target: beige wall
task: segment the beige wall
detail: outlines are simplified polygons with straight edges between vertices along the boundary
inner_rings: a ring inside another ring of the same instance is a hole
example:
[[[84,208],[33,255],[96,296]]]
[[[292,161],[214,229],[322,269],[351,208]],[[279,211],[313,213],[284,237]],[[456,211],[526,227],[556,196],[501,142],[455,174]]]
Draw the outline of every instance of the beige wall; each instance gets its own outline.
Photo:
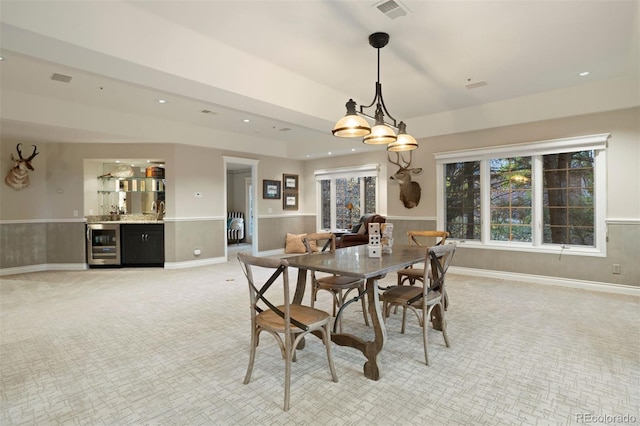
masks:
[[[607,151],[607,218],[640,219],[640,140],[640,107],[623,110],[536,122],[442,136],[420,140],[419,156],[428,171],[428,180],[435,183],[435,166],[434,153],[484,147],[546,140],[594,134],[611,133]],[[426,194],[430,204],[429,213],[435,215],[436,211],[435,198],[435,186],[430,183],[431,190]]]
[[[259,220],[259,251],[267,251],[283,249],[285,245],[286,234],[291,233],[296,234],[309,233],[315,231],[315,215],[306,216],[300,215],[285,215],[287,216],[269,217],[264,217]]]
[[[315,160],[309,160],[304,163],[304,176],[303,181],[306,189],[303,195],[306,207],[305,212],[315,215],[317,201],[315,188],[316,188],[314,171],[318,170],[338,168],[371,164],[378,164],[380,167],[378,195],[379,194],[378,206],[379,204],[378,213],[385,215],[389,214],[389,205],[395,203],[392,198],[393,188],[398,186],[387,178],[389,173],[395,173],[394,165],[388,163],[386,151],[382,146],[379,151],[360,153],[345,156],[324,158]],[[405,213],[412,216],[421,215],[424,210],[424,205],[420,204],[413,212],[405,209]],[[340,144],[340,139],[336,139],[336,143]],[[399,192],[395,192],[395,196],[398,197]]]
[[[436,196],[436,174],[434,154],[442,152],[537,141],[593,134],[611,133],[607,152],[608,174],[607,179],[608,183],[607,218],[640,220],[640,136],[640,107],[622,110],[507,126],[496,128],[419,139],[419,148],[413,152],[412,166],[424,168],[422,173],[412,179],[422,187],[421,203],[414,209],[406,209],[399,200],[399,186],[388,179],[389,174],[395,173],[397,167],[387,161],[387,152],[383,149],[379,152],[307,161],[305,165],[305,182],[313,184],[313,170],[373,163],[381,163],[381,213],[391,216],[435,218],[437,213]],[[309,191],[307,201],[312,208],[307,211],[315,213],[315,192]],[[408,159],[408,153],[403,155]]]
[[[388,173],[395,173],[395,166],[388,164],[385,152],[309,161],[305,165],[305,180],[313,181],[313,171],[319,169],[378,162],[382,163],[381,193],[387,195],[383,200],[388,205],[379,211],[395,223],[394,234],[396,241],[404,242],[407,229],[435,229],[437,211],[435,153],[492,146],[529,142],[593,134],[611,133],[607,153],[607,207],[608,239],[606,257],[580,256],[566,254],[562,256],[524,252],[471,248],[461,248],[454,261],[454,266],[518,273],[560,277],[570,279],[640,286],[640,219],[640,107],[609,112],[535,122],[427,138],[419,140],[420,147],[413,154],[413,167],[423,167],[423,173],[413,179],[421,185],[422,195],[420,204],[415,209],[406,209],[399,200],[399,187],[388,179]],[[622,265],[622,274],[612,274],[613,263]]]
[[[297,215],[311,212],[315,213],[315,206],[307,204],[306,195],[314,190],[314,186],[309,186],[304,179],[304,162],[280,158],[273,158],[263,157],[258,166],[258,186],[257,211],[259,216],[286,215]],[[289,210],[282,210],[283,199],[264,199],[262,192],[262,184],[264,179],[280,181],[282,186],[283,173],[298,175],[299,181],[299,208],[297,211]]]
[[[83,144],[43,143],[38,145],[39,154],[33,161],[34,171],[30,173],[31,185],[20,191],[15,191],[4,184],[0,185],[0,269],[25,267],[55,263],[83,265],[85,261],[84,218],[92,208],[97,215],[97,187],[95,182],[100,164],[104,159],[131,158],[165,160],[166,172],[165,260],[170,263],[223,258],[226,241],[225,231],[226,215],[224,204],[224,155],[258,160],[258,195],[255,208],[263,215],[284,224],[304,220],[305,202],[301,197],[299,211],[282,210],[282,200],[262,200],[262,179],[282,180],[282,173],[298,174],[301,178],[299,194],[304,194],[303,162],[192,146],[168,144]],[[14,165],[10,157],[15,151],[16,141],[0,140],[0,163],[5,174]],[[273,228],[267,228],[263,245],[268,250],[282,249],[284,238],[273,238]],[[63,233],[48,231],[48,228],[58,229],[58,223],[67,223],[68,229]],[[201,250],[201,256],[195,256],[193,252],[197,248]],[[202,198],[195,198],[195,192],[202,192]],[[23,148],[23,153],[30,149],[28,145]]]
[[[175,263],[219,258],[224,256],[224,246],[226,243],[226,236],[225,232],[226,220],[200,220],[194,219],[192,220],[178,221],[165,223],[165,262],[170,263]],[[202,253],[198,256],[193,251],[197,249]]]
[[[251,169],[247,170],[235,170],[227,172],[227,211],[233,211],[244,212],[246,216],[246,179],[251,177]]]
[[[315,230],[316,199],[314,170],[376,163],[380,164],[380,213],[397,223],[396,238],[411,227],[433,228],[437,209],[434,153],[439,152],[602,133],[611,133],[607,155],[607,218],[609,222],[609,239],[606,258],[583,256],[563,256],[561,260],[540,254],[528,254],[482,249],[461,249],[454,264],[462,266],[640,286],[637,260],[640,256],[640,108],[623,110],[529,123],[421,139],[419,149],[413,153],[413,166],[423,168],[423,173],[415,178],[422,188],[422,199],[418,207],[407,210],[399,200],[399,187],[387,177],[396,170],[388,161],[385,151],[305,161],[298,161],[191,146],[167,144],[78,144],[44,143],[38,146],[39,155],[33,160],[32,185],[23,191],[14,191],[2,183],[0,187],[0,268],[56,263],[83,263],[84,239],[79,237],[89,192],[85,194],[84,160],[122,157],[133,158],[160,158],[166,161],[166,198],[165,252],[168,263],[217,258],[223,255],[226,242],[224,234],[224,155],[258,160],[256,208],[259,220],[259,252],[282,249],[286,232],[300,233]],[[300,206],[298,211],[282,210],[282,200],[266,200],[262,198],[262,179],[282,180],[282,173],[299,174]],[[9,156],[15,152],[16,141],[0,140],[0,163],[4,175],[13,166]],[[59,257],[57,241],[62,241],[73,253],[68,257]],[[622,275],[611,275],[612,263],[622,264]],[[76,245],[60,233],[78,236]],[[71,223],[69,230],[60,230],[58,223]],[[193,248],[201,248],[202,256],[194,257]],[[196,199],[193,192],[202,192],[204,198]],[[79,211],[78,218],[73,215],[74,209]]]

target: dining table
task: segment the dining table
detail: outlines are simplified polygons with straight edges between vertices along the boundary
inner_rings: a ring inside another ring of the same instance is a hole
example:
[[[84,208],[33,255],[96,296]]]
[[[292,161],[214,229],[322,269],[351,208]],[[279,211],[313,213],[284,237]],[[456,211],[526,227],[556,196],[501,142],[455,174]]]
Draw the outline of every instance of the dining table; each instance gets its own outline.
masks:
[[[424,247],[414,246],[393,245],[391,253],[383,253],[378,257],[370,257],[367,244],[336,249],[334,253],[330,251],[287,257],[288,265],[298,269],[296,289],[293,299],[293,303],[302,303],[306,286],[308,271],[317,271],[340,275],[350,276],[366,280],[365,290],[366,294],[359,297],[367,297],[368,309],[374,331],[374,340],[369,340],[347,333],[332,333],[331,338],[334,343],[340,346],[352,347],[362,352],[366,359],[364,366],[364,376],[372,380],[379,380],[381,376],[381,366],[379,362],[379,355],[385,344],[387,336],[380,299],[380,289],[377,282],[387,274],[407,267],[413,264],[425,261],[428,249]]]

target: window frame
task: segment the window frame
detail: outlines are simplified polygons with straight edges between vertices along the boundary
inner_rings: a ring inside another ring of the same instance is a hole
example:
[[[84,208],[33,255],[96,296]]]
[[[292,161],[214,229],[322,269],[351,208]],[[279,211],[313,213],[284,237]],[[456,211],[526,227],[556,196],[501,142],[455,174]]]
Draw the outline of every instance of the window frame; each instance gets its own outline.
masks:
[[[330,191],[333,197],[335,194],[335,179],[348,178],[354,178],[375,177],[376,181],[375,196],[375,211],[378,211],[380,200],[380,164],[366,164],[366,165],[328,169],[320,169],[314,171],[316,183],[316,229],[330,231],[322,227],[322,199],[321,180],[331,180],[330,187]],[[335,224],[336,214],[336,206],[334,201],[331,205],[331,216]]]
[[[480,240],[451,239],[464,247],[473,248],[593,256],[602,257],[606,256],[606,241],[607,237],[606,218],[607,193],[606,182],[606,150],[610,133],[599,134],[523,143],[435,153],[436,169],[437,225],[439,230],[445,228],[446,195],[444,186],[446,182],[445,169],[446,164],[471,161],[480,161],[480,196],[481,236]],[[594,150],[594,189],[595,193],[594,210],[594,246],[543,243],[543,184],[542,155],[581,151]],[[502,241],[490,240],[490,184],[489,161],[496,158],[522,157],[523,156],[532,156],[532,242]]]

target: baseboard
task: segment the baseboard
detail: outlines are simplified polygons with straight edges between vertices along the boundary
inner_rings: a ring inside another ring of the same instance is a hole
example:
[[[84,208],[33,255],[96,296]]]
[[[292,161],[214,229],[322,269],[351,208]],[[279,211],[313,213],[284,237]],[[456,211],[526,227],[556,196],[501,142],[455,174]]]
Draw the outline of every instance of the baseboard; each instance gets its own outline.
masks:
[[[12,275],[19,274],[36,272],[51,271],[76,271],[89,269],[87,263],[56,263],[54,264],[45,264],[21,266],[21,267],[4,268],[0,269],[0,276]]]
[[[491,278],[565,287],[635,296],[640,298],[640,287],[610,283],[597,282],[527,274],[450,266],[449,271],[454,274]],[[88,269],[88,265],[84,263],[42,264],[0,269],[0,276],[4,276],[27,273],[49,271],[76,271]],[[182,269],[228,262],[225,257],[218,257],[180,262],[165,262],[164,269]],[[284,249],[259,252],[259,256],[273,256],[284,257]]]
[[[564,278],[534,275],[509,272],[498,271],[459,267],[451,266],[448,271],[454,274],[483,277],[525,282],[548,285],[552,285],[573,288],[596,291],[628,295],[640,297],[640,287],[608,283],[579,280]]]
[[[164,269],[183,269],[201,266],[211,265],[215,264],[224,263],[228,260],[224,257],[218,257],[216,258],[211,258],[194,260],[179,262],[164,262]]]
[[[280,249],[270,250],[266,251],[262,251],[258,253],[258,256],[263,257],[267,256],[271,256],[284,257],[285,253],[284,252],[284,247]]]

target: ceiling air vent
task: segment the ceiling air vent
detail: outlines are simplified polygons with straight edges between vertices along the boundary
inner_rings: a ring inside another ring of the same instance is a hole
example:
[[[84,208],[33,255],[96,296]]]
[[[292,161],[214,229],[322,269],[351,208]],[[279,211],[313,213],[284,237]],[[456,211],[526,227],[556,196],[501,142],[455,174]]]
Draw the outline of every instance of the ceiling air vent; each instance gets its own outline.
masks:
[[[219,113],[209,110],[205,109],[204,108],[201,112],[205,114],[208,114],[215,115]]]
[[[486,81],[477,81],[479,82],[470,83],[465,85],[466,88],[468,89],[472,89],[480,87],[485,86],[488,84]]]
[[[407,15],[407,8],[403,5],[396,1],[392,0],[388,0],[381,3],[376,6],[378,9],[391,19],[395,19],[399,17]]]
[[[290,131],[292,130],[291,128],[283,127],[284,128],[280,128],[279,131],[286,132],[286,131]]]
[[[61,82],[65,83],[69,83],[72,79],[72,77],[71,76],[63,75],[58,73],[54,73],[51,78],[52,80]]]

